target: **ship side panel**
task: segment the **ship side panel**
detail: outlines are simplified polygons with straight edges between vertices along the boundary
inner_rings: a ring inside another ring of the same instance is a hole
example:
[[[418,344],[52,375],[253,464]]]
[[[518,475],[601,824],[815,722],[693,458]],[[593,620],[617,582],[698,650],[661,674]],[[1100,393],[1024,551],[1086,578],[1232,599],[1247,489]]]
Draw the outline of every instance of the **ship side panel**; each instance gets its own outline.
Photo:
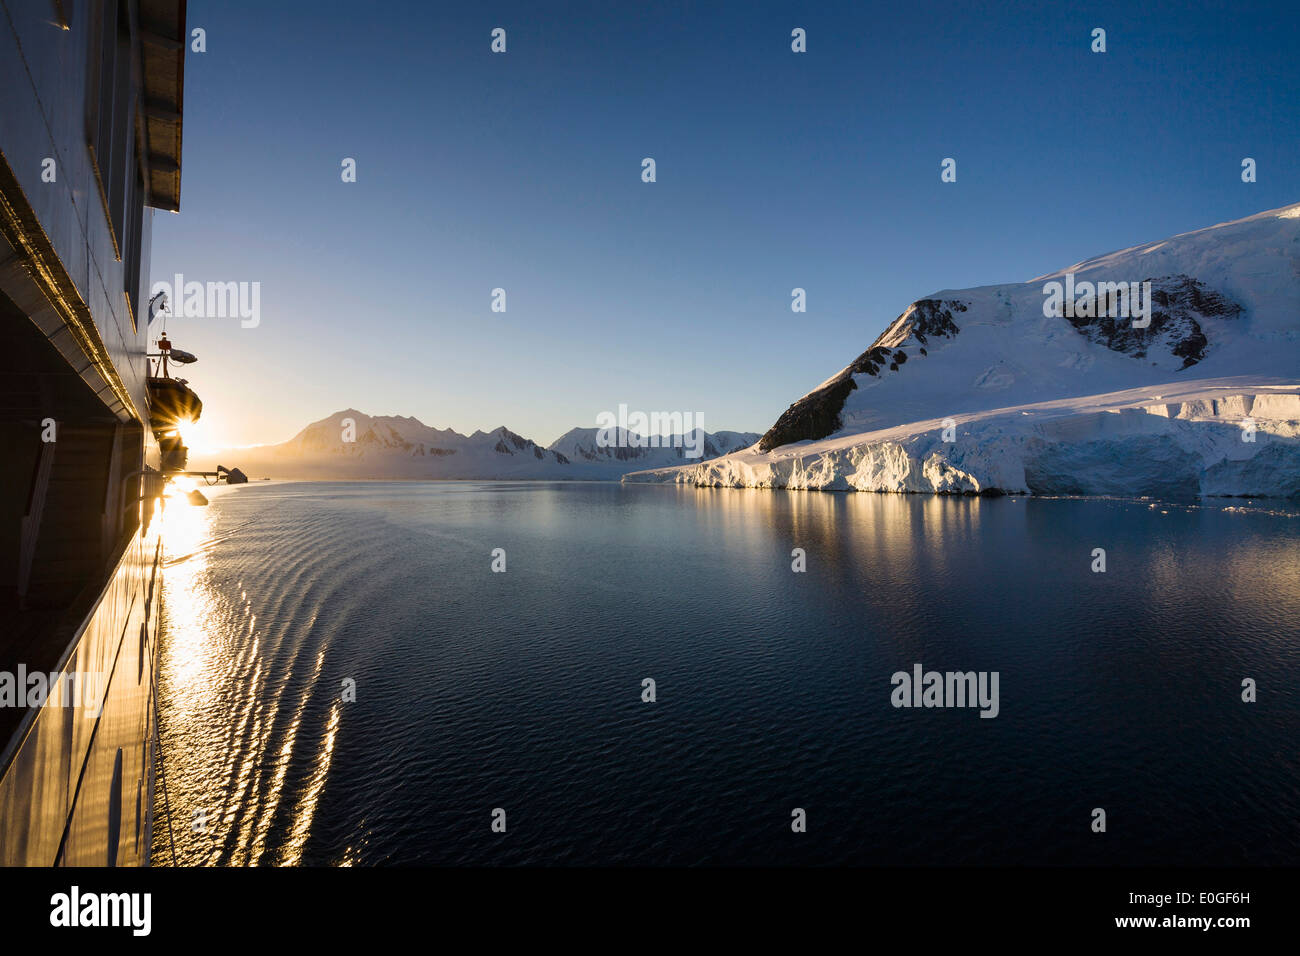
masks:
[[[58,860],[60,865],[79,866],[140,865],[148,860],[149,779],[153,756],[153,632],[158,621],[155,606],[141,606],[138,595],[150,595],[149,581],[157,567],[157,535],[134,544],[118,572],[123,579],[112,598],[116,606],[95,617],[78,649],[78,658],[103,677],[103,689],[95,696],[103,710],[95,724],[76,791],[77,795]]]
[[[153,666],[161,566],[160,535],[155,527],[129,541],[111,578],[61,665],[54,669],[61,677],[61,690],[36,711],[0,782],[0,865],[65,866],[131,865],[147,862],[153,737]]]

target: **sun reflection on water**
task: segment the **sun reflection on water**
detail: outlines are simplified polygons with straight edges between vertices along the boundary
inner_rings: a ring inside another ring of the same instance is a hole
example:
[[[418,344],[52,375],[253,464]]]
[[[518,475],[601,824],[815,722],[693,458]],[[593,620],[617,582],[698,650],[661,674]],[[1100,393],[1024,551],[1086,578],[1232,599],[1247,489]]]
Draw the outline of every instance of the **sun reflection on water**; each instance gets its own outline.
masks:
[[[170,497],[163,502],[163,538],[166,560],[162,590],[162,618],[166,635],[160,646],[161,661],[160,681],[168,708],[168,723],[173,741],[189,738],[186,724],[203,711],[206,704],[205,689],[216,661],[210,638],[216,613],[211,593],[202,583],[207,565],[207,555],[200,545],[211,536],[213,517],[208,508],[187,506],[181,498]]]
[[[341,703],[336,700],[331,711],[325,736],[311,780],[296,810],[294,827],[283,859],[284,865],[295,865],[300,862],[303,850],[330,767],[342,709]]]

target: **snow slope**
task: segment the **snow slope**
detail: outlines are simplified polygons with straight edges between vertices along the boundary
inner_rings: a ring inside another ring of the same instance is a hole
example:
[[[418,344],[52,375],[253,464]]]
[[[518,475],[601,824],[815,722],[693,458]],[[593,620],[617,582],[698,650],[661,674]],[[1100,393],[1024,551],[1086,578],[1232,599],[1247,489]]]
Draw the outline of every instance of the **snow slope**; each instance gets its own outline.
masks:
[[[279,445],[223,450],[216,455],[192,456],[190,467],[200,471],[220,464],[240,467],[249,477],[355,479],[482,479],[613,480],[636,468],[682,462],[682,447],[598,447],[595,429],[573,429],[548,449],[503,427],[469,435],[428,426],[413,417],[367,415],[349,408],[307,426],[293,438]],[[760,437],[752,433],[701,433],[699,439],[706,455],[715,455],[753,444]],[[623,436],[634,443],[639,437],[629,433]]]
[[[1102,256],[1024,283],[942,291],[912,304],[853,362],[792,405],[754,447],[704,463],[626,476],[628,481],[674,481],[705,485],[901,491],[1295,496],[1300,491],[1300,213],[1299,204]],[[1044,312],[1046,282],[1065,282],[1068,272],[1075,283],[1151,281],[1153,309],[1149,328],[1135,329],[1130,320]]]

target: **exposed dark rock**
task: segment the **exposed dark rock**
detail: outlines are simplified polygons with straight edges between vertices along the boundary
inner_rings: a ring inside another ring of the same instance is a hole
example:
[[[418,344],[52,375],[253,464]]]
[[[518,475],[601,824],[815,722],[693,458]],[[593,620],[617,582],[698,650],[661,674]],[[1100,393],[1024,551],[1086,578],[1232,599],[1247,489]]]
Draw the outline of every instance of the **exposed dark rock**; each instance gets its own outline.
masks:
[[[966,303],[956,300],[923,299],[916,302],[893,322],[872,346],[829,383],[790,406],[760,440],[759,447],[764,451],[802,440],[816,440],[831,434],[840,427],[840,413],[850,392],[857,387],[852,376],[862,374],[877,376],[886,365],[895,372],[908,359],[902,350],[881,345],[884,340],[903,342],[913,339],[923,344],[932,336],[951,338],[957,335],[959,328],[953,320],[953,312],[966,312]],[[921,355],[927,354],[925,348],[920,348]]]
[[[848,394],[857,387],[851,375],[845,374],[790,406],[762,438],[759,447],[764,451],[797,441],[825,437],[839,428],[840,412]]]
[[[496,453],[514,455],[516,451],[526,452],[531,450],[537,460],[544,460],[547,452],[534,442],[519,435],[502,426],[497,431],[501,437],[493,447]],[[557,462],[563,458],[555,452]],[[566,458],[562,463],[568,463]]]
[[[1170,353],[1183,359],[1182,368],[1187,368],[1203,359],[1209,343],[1198,320],[1208,317],[1235,319],[1243,310],[1240,306],[1192,277],[1179,275],[1143,280],[1152,282],[1150,326],[1134,329],[1132,317],[1088,316],[1065,316],[1073,327],[1091,341],[1135,358],[1146,358],[1152,349],[1167,349]],[[1100,310],[1096,306],[1091,311],[1112,311],[1102,300]]]
[[[967,312],[967,303],[957,300],[922,299],[915,302],[910,310],[899,317],[882,337],[889,336],[900,326],[905,325],[909,327],[909,335],[923,345],[928,344],[928,338],[934,336],[955,337],[960,329],[953,320],[952,312]]]
[[[534,443],[530,441],[504,427],[499,430],[504,442],[509,442],[516,450],[524,450]],[[512,453],[506,449],[507,453]]]

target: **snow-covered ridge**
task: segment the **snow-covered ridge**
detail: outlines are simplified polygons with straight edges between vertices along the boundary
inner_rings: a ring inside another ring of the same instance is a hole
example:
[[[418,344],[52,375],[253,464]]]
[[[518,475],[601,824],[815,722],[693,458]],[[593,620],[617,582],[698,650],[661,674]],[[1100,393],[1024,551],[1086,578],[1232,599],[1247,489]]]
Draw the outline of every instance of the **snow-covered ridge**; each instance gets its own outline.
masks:
[[[966,493],[1300,495],[1300,403],[1300,208],[1299,204],[1088,260],[1026,283],[943,291],[911,304],[857,359],[789,407],[756,446],[708,462],[628,476],[627,481],[676,481],[702,485]],[[1045,284],[1067,280],[1071,284],[1151,282],[1151,322],[1145,329],[1082,305],[1072,317],[1046,308]]]
[[[755,433],[727,431],[712,433],[697,429],[684,435],[660,436],[644,436],[619,428],[610,429],[606,444],[601,442],[600,428],[574,428],[550,445],[550,449],[566,456],[570,461],[605,463],[613,461],[632,464],[640,467],[677,464],[711,458],[750,446],[758,439]]]

